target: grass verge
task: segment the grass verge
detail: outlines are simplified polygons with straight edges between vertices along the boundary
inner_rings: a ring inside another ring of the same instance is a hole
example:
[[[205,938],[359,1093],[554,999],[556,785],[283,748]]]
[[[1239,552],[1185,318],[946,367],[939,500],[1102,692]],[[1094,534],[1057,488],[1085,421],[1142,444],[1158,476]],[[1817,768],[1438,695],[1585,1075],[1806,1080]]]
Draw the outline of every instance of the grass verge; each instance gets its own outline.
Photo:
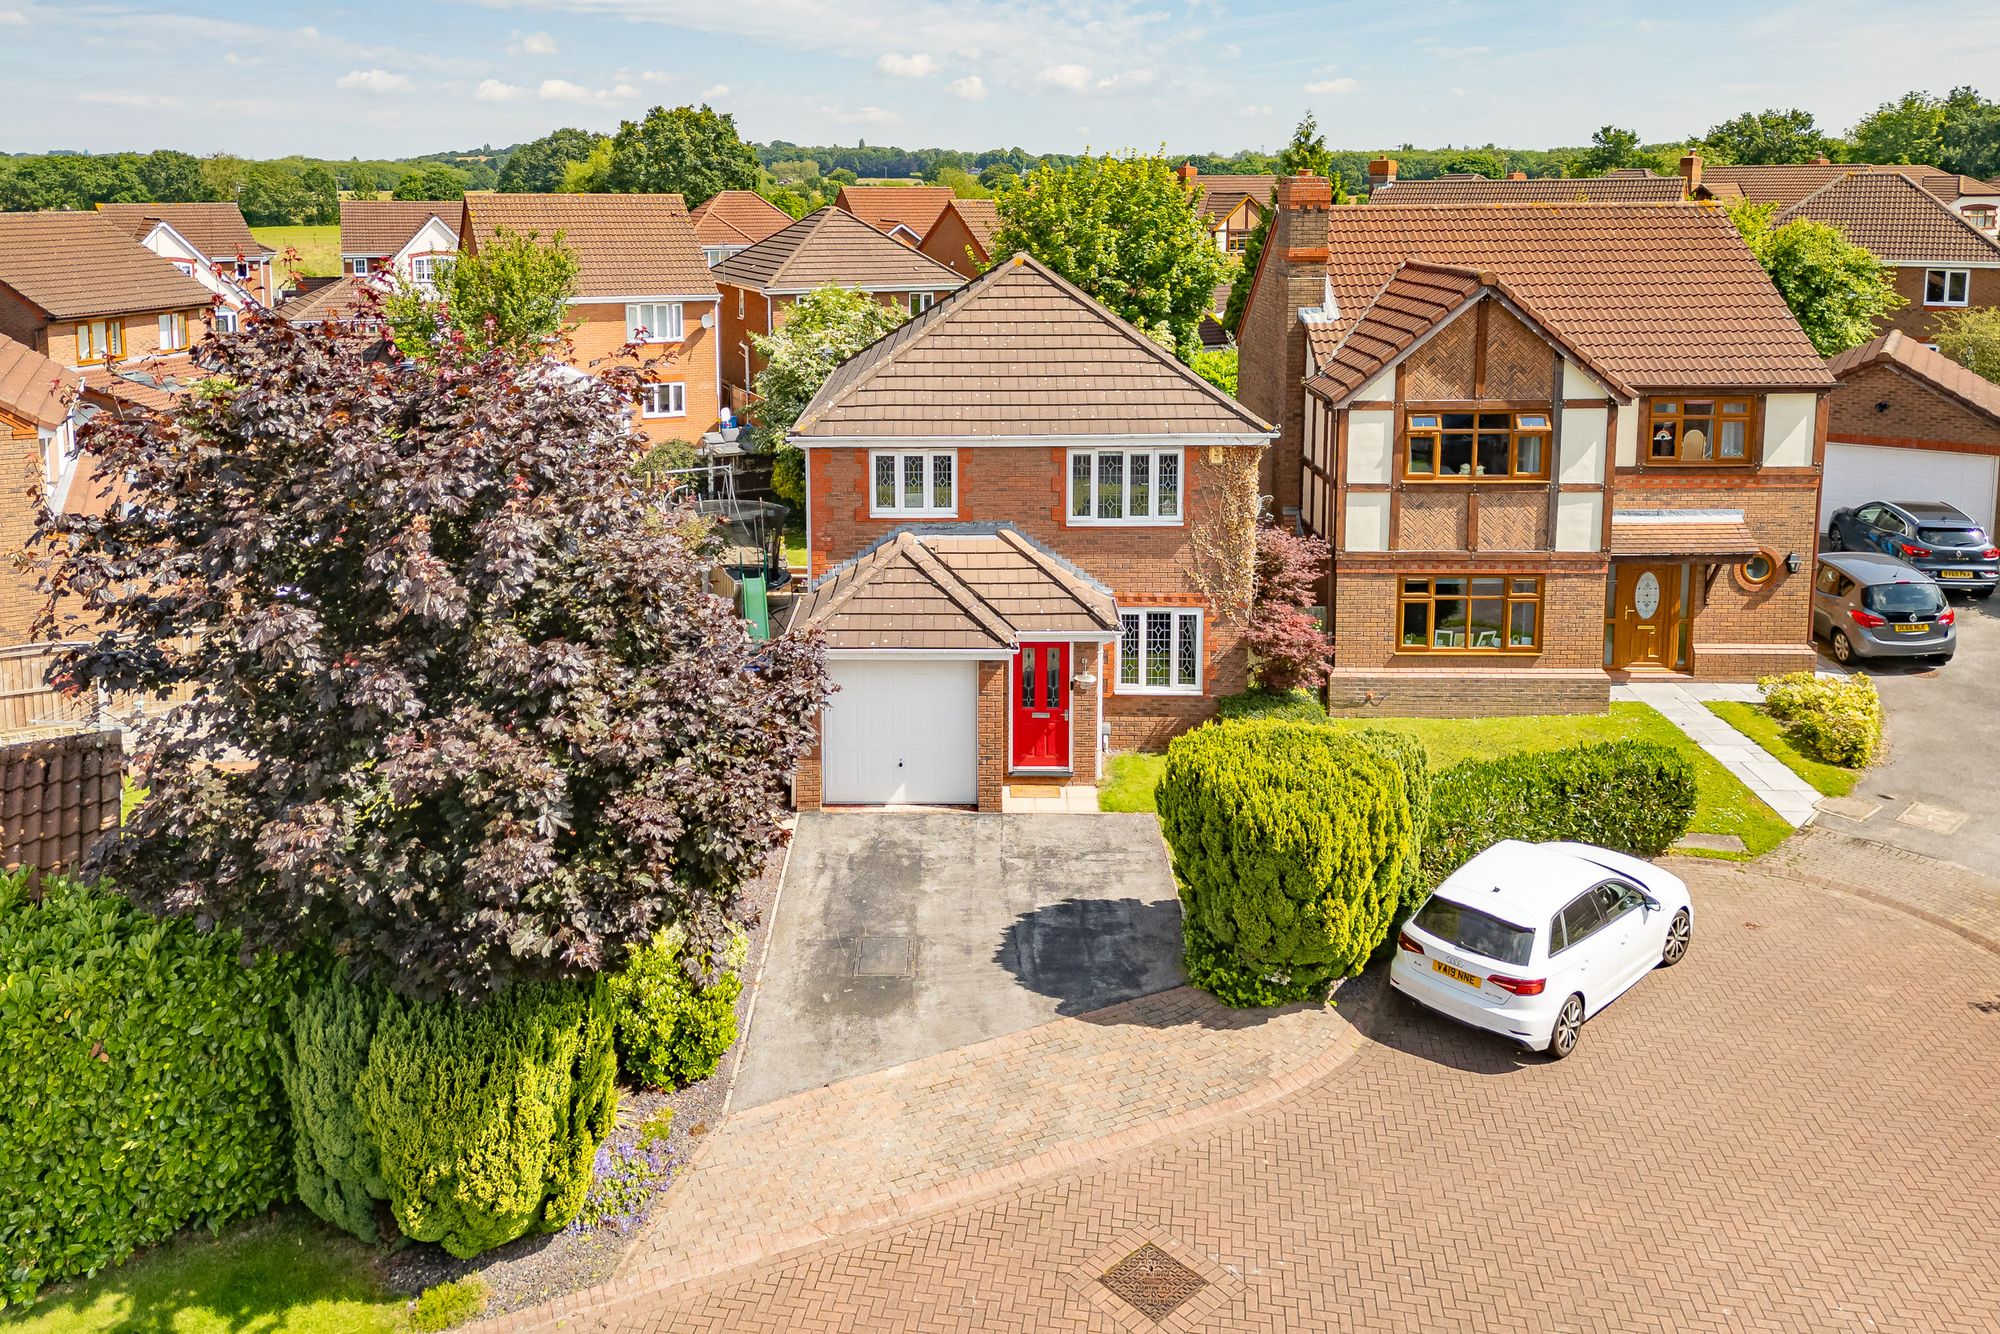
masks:
[[[1329,726],[1351,729],[1375,727],[1413,735],[1425,744],[1433,768],[1444,769],[1462,760],[1620,740],[1643,740],[1664,743],[1688,755],[1696,768],[1697,808],[1689,832],[1738,836],[1745,844],[1745,853],[1695,853],[1727,859],[1744,859],[1759,856],[1780,844],[1792,828],[1721,765],[1657,712],[1642,703],[1613,703],[1608,714],[1450,719],[1390,718],[1332,721]],[[1154,792],[1164,768],[1163,754],[1137,753],[1113,756],[1099,793],[1102,810],[1155,812]]]
[[[1771,717],[1762,706],[1736,701],[1711,701],[1706,703],[1709,710],[1747,736],[1825,796],[1849,796],[1858,781],[1861,771],[1819,761],[1800,750],[1786,737],[1783,724]]]

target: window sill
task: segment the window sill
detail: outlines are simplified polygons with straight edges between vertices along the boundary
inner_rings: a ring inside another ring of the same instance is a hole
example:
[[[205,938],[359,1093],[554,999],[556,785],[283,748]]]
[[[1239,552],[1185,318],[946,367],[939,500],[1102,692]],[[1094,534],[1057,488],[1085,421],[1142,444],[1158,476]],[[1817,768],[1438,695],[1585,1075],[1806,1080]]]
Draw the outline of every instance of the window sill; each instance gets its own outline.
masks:
[[[1143,697],[1201,697],[1205,692],[1200,686],[1188,687],[1153,687],[1131,686],[1114,683],[1112,693],[1116,696]]]
[[[1107,519],[1068,515],[1065,520],[1068,527],[1101,527],[1168,528],[1185,526],[1185,521],[1182,517],[1139,519]]]
[[[956,520],[959,516],[957,509],[917,509],[883,510],[871,508],[869,512],[869,519],[889,521],[917,519],[934,520]]]
[[[689,416],[686,412],[676,413],[653,413],[641,412],[641,420],[648,421],[661,421],[684,420]]]
[[[1925,301],[1921,304],[1923,309],[1965,309],[1971,305],[1969,301],[1955,302],[1946,301],[1940,302]]]
[[[1510,476],[1481,474],[1434,476],[1426,474],[1406,474],[1402,480],[1407,484],[1423,486],[1461,484],[1491,484],[1533,486],[1546,486],[1551,479],[1546,476]]]
[[[1539,657],[1543,651],[1539,647],[1498,649],[1490,648],[1430,648],[1426,649],[1399,647],[1392,652],[1394,657],[1407,659],[1446,658],[1484,658],[1517,660]]]

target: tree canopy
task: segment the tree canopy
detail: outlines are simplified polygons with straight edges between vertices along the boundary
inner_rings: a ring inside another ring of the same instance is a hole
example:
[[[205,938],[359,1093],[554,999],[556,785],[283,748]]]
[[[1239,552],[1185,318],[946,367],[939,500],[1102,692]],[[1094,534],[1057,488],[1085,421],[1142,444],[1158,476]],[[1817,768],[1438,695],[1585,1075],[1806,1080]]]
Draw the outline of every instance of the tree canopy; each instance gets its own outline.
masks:
[[[444,163],[428,163],[403,177],[392,190],[392,197],[397,200],[420,201],[459,200],[464,197],[468,184],[464,173]]]
[[[168,416],[101,414],[81,434],[98,476],[118,478],[126,501],[97,514],[41,514],[38,538],[52,592],[40,631],[84,644],[64,655],[56,679],[71,689],[193,690],[193,698],[141,727],[135,776],[151,793],[90,864],[144,907],[243,932],[246,949],[325,949],[411,998],[485,998],[517,982],[574,978],[617,967],[666,924],[682,923],[701,952],[719,946],[740,910],[739,888],[783,837],[777,818],[826,686],[819,646],[808,637],[755,641],[729,604],[708,592],[708,524],[635,477],[632,414],[610,385],[544,361],[456,355],[386,365],[358,330],[257,318],[198,347],[206,378]]]
[[[767,362],[756,378],[757,422],[753,438],[760,448],[777,453],[773,487],[791,504],[803,505],[804,496],[802,451],[786,442],[787,435],[833,369],[904,322],[909,317],[903,306],[884,303],[858,290],[827,285],[798,297],[772,335],[751,334],[756,353]]]
[[[397,347],[406,357],[436,357],[442,342],[455,341],[474,358],[498,351],[519,359],[542,353],[564,331],[578,273],[578,263],[559,233],[545,240],[533,231],[523,235],[499,228],[493,238],[477,250],[443,262],[430,290],[405,281],[384,302],[385,318]]]
[[[1820,355],[1831,356],[1874,338],[1878,320],[1906,303],[1894,288],[1894,270],[1867,250],[1852,243],[1838,227],[1801,217],[1774,228],[1771,224],[1777,205],[1744,202],[1729,208],[1729,215]]]
[[[618,192],[679,192],[691,210],[726,189],[752,189],[757,185],[759,164],[755,152],[739,138],[733,115],[716,112],[705,103],[697,107],[653,108],[641,121],[623,121],[613,139],[606,188]]]
[[[1808,162],[1833,150],[1835,141],[1820,131],[1811,113],[1794,108],[1742,113],[1711,128],[1699,144],[1703,152],[1719,162],[1752,165]]]
[[[586,161],[606,136],[575,128],[559,128],[548,135],[517,147],[508,157],[498,176],[498,188],[504,192],[539,193],[557,192],[564,189],[566,171],[570,164]]]
[[[1988,380],[2000,385],[2000,308],[1978,307],[1943,313],[1937,317],[1929,336],[1940,352]]]

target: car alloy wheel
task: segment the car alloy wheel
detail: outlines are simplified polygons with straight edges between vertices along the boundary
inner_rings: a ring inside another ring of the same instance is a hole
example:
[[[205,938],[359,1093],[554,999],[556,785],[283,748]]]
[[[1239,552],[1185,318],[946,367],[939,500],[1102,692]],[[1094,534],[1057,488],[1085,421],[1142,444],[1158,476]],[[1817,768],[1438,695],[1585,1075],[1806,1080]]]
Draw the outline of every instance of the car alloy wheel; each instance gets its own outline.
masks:
[[[1662,954],[1662,962],[1664,966],[1670,967],[1678,963],[1686,956],[1691,940],[1691,919],[1687,909],[1682,909],[1677,912],[1670,923]]]
[[[1555,1022],[1547,1052],[1552,1059],[1560,1060],[1570,1055],[1576,1048],[1583,1019],[1583,998],[1579,995],[1571,995],[1561,1009]]]
[[[1844,665],[1850,663],[1854,655],[1852,645],[1848,637],[1843,630],[1835,629],[1831,636],[1831,643],[1833,655],[1838,662]]]
[[[1837,552],[1845,550],[1844,540],[1837,524],[1829,526],[1828,535],[1828,545],[1830,549]]]

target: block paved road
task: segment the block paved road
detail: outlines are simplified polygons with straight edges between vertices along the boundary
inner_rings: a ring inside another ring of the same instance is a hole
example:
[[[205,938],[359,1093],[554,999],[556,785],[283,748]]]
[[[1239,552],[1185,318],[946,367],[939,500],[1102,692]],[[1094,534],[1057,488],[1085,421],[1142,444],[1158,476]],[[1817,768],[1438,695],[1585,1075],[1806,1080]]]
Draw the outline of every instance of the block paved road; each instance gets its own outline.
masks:
[[[1551,1065],[1407,1008],[1371,980],[1343,994],[1343,1009],[1370,1041],[1327,1079],[1265,1107],[1082,1171],[1031,1181],[974,1203],[825,1242],[760,1265],[573,1316],[563,1327],[615,1331],[1098,1331],[1167,1329],[1104,1297],[1081,1267],[1152,1239],[1200,1261],[1220,1299],[1185,1327],[1216,1330],[1992,1331],[2000,1324],[2000,951],[1897,909],[1758,868],[1683,861],[1700,913],[1695,949],[1683,967],[1657,972],[1588,1027],[1576,1057]]]

